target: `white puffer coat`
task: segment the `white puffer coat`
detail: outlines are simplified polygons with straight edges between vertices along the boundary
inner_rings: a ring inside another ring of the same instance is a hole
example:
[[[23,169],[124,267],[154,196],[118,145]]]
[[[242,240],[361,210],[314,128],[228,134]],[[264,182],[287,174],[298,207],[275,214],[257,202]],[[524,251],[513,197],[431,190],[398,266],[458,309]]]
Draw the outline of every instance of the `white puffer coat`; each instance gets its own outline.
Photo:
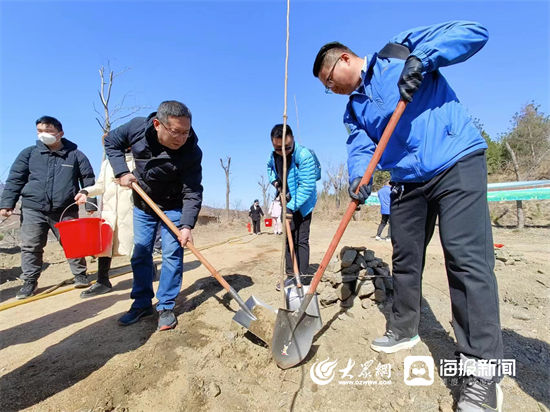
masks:
[[[100,173],[94,185],[84,188],[88,193],[88,197],[94,197],[102,195],[102,211],[101,216],[113,229],[113,241],[111,246],[98,256],[106,256],[131,255],[133,248],[133,213],[132,190],[128,188],[120,186],[116,181],[113,170],[107,158],[102,164]],[[135,165],[132,154],[126,154],[126,160],[129,170],[135,170]]]

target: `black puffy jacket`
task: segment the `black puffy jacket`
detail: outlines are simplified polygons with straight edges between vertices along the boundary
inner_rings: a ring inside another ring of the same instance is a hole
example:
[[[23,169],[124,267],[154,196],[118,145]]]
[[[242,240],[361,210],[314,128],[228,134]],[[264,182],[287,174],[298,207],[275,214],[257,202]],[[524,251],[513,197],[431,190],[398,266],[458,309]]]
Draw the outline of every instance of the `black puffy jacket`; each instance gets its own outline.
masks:
[[[87,157],[78,149],[76,144],[64,138],[62,138],[63,147],[56,151],[51,151],[46,145],[39,141],[33,146],[28,147],[19,154],[12,166],[0,202],[0,208],[14,208],[20,196],[22,200],[22,207],[37,210],[48,213],[61,211],[74,201],[75,196],[81,187],[93,185],[95,181],[94,172]],[[96,210],[92,206],[90,210]]]
[[[111,131],[105,139],[105,151],[117,178],[131,171],[137,179],[139,184],[157,205],[163,210],[182,209],[181,225],[191,228],[195,225],[202,203],[202,152],[198,145],[198,139],[193,129],[185,144],[177,150],[172,150],[160,144],[152,122],[157,112],[150,114],[147,118],[138,117],[123,125]],[[135,159],[136,169],[132,171],[128,170],[125,160],[124,153],[129,146]],[[152,215],[156,215],[138,194],[134,193],[134,205]]]

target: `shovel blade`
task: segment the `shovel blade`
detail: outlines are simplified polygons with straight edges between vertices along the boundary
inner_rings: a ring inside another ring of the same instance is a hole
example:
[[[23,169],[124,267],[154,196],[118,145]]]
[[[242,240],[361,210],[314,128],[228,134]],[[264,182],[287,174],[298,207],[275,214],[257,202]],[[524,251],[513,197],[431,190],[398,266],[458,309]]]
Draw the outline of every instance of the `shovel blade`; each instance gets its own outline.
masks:
[[[303,285],[299,289],[294,278],[292,281],[285,288],[286,308],[291,311],[298,311],[306,295],[309,291],[309,285]],[[315,332],[318,332],[323,326],[321,318],[317,295],[316,293],[306,309],[306,313],[311,316],[315,317]]]
[[[315,333],[317,332],[316,325],[318,318],[299,311],[291,311],[284,309],[278,309],[272,341],[272,355],[280,369],[287,369],[300,363],[306,357],[310,350]]]
[[[272,307],[254,296],[251,296],[245,303],[246,306],[254,316],[252,316],[242,309],[241,309],[234,315],[233,320],[248,330],[267,344],[270,344],[272,338],[276,312]]]

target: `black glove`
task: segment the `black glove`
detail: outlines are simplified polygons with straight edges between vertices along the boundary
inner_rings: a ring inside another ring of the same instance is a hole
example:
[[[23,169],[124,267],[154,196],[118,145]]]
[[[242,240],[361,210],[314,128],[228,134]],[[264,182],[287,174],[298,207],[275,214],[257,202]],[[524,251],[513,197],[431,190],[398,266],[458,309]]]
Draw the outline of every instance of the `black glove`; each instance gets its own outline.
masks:
[[[360,185],[357,195],[355,192],[362,178],[357,176],[351,183],[349,187],[349,194],[352,199],[358,200],[359,204],[364,204],[367,199],[371,193],[372,183]]]
[[[423,65],[420,59],[414,55],[410,55],[405,62],[403,69],[398,82],[399,91],[402,99],[411,103],[413,94],[417,91],[420,86],[423,79],[422,71],[423,69]]]

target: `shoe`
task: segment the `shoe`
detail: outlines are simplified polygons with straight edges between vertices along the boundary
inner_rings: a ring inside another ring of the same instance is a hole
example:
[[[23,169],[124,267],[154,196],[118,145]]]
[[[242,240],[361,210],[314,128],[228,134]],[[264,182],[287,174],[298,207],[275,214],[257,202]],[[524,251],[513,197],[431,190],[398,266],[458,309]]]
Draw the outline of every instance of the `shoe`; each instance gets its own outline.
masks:
[[[275,286],[276,291],[278,291],[278,293],[281,289],[280,285],[280,281],[278,281]]]
[[[25,281],[24,285],[21,288],[17,293],[16,295],[16,299],[25,299],[31,297],[34,293],[35,290],[37,286],[37,282],[35,281]]]
[[[177,324],[177,319],[172,310],[161,310],[159,313],[158,327],[157,330],[161,331],[175,328]]]
[[[391,237],[387,237],[385,238],[386,242],[391,242]]]
[[[492,380],[489,380],[472,376],[468,376],[463,378],[458,402],[456,412],[488,412],[501,411],[503,402],[503,394],[499,384]]]
[[[95,283],[88,289],[82,292],[81,291],[80,297],[84,299],[85,298],[93,297],[96,296],[110,292],[112,290],[112,286],[110,287],[101,283]]]
[[[85,288],[91,285],[88,279],[87,275],[83,274],[78,274],[80,275],[76,275],[74,279],[74,287],[77,288]]]
[[[161,256],[162,254],[162,250],[158,248],[154,248],[153,253],[153,257],[157,256]]]
[[[375,352],[393,353],[403,349],[409,349],[416,345],[420,340],[419,336],[417,335],[411,338],[396,339],[395,335],[392,330],[388,330],[383,337],[377,338],[371,343],[371,347]]]
[[[383,239],[381,237],[377,235],[375,238],[375,240],[379,241]]]
[[[119,325],[123,326],[127,326],[137,322],[143,317],[152,315],[154,312],[153,306],[150,306],[146,308],[132,308],[124,315],[118,319]]]

